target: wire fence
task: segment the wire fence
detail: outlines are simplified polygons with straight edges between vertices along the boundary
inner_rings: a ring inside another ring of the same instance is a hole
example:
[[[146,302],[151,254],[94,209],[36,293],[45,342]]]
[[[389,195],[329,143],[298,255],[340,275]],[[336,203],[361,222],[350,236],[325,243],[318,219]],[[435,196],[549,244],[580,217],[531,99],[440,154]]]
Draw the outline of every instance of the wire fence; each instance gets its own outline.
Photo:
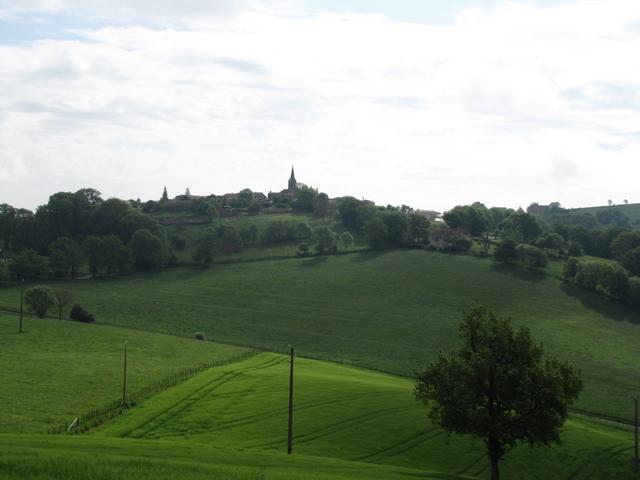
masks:
[[[198,366],[185,369],[164,377],[157,381],[120,399],[111,401],[101,406],[81,414],[71,422],[51,427],[47,430],[47,434],[81,433],[96,427],[114,417],[140,403],[144,400],[161,391],[179,384],[208,369],[240,361],[256,354],[256,351],[248,351],[238,355],[221,360],[204,363]]]

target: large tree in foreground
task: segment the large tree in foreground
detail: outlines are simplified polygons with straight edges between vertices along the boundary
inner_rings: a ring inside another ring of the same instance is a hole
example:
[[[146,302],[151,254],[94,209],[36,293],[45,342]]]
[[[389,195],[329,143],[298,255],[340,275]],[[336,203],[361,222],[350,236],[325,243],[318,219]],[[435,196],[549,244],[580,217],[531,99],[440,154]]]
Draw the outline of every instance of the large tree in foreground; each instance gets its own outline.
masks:
[[[559,431],[567,416],[567,408],[578,396],[583,387],[579,372],[569,365],[544,354],[542,346],[533,342],[527,328],[514,329],[510,320],[499,317],[495,312],[485,306],[475,306],[465,312],[460,329],[462,347],[447,354],[441,354],[439,359],[417,373],[416,397],[428,406],[430,419],[447,431],[460,434],[470,434],[482,438],[486,444],[493,480],[499,480],[499,462],[509,449],[520,443],[545,444],[559,441]]]

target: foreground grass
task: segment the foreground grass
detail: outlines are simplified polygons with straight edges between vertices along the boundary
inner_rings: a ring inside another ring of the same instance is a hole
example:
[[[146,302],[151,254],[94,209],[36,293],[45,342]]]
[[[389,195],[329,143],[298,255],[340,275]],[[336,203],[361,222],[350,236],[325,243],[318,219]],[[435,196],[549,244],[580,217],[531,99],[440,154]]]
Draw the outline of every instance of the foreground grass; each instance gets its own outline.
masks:
[[[32,435],[0,435],[0,480],[7,480],[50,480],[218,480],[386,480],[445,479],[464,478],[390,466],[373,465],[360,462],[350,462],[337,459],[254,451],[248,452],[221,447],[187,443],[106,438]]]
[[[98,322],[188,336],[202,329],[210,339],[284,351],[290,343],[302,354],[407,375],[426,361],[434,359],[439,351],[455,347],[462,310],[475,301],[494,306],[500,314],[512,316],[517,324],[529,326],[535,339],[543,342],[546,349],[582,369],[586,387],[578,406],[615,415],[630,417],[631,399],[640,383],[640,369],[637,364],[640,334],[638,313],[545,275],[509,267],[494,267],[489,260],[421,251],[396,251],[381,254],[365,253],[326,257],[221,265],[211,269],[181,268],[123,279],[75,282],[66,285],[74,294],[78,302],[96,314]],[[0,289],[0,305],[15,305],[20,297],[17,289]]]
[[[246,350],[236,347],[114,327],[82,324],[75,322],[25,318],[25,334],[17,334],[17,317],[0,316],[0,421],[0,432],[43,432],[50,426],[70,422],[75,416],[122,396],[123,341],[128,341],[128,379],[129,391],[140,389],[167,375],[214,360],[232,359]]]
[[[448,436],[427,421],[424,408],[413,399],[413,383],[405,379],[354,368],[299,358],[296,362],[294,432],[294,451],[296,455],[329,457],[352,461],[419,469],[424,472],[445,472],[453,478],[483,478],[489,474],[483,443],[470,437]],[[93,436],[160,440],[192,445],[223,445],[247,452],[263,451],[286,452],[288,384],[288,358],[282,355],[261,354],[245,361],[212,369],[180,385],[162,393],[95,432]],[[632,432],[574,417],[563,430],[561,445],[544,448],[520,447],[508,455],[503,466],[505,478],[631,478]]]

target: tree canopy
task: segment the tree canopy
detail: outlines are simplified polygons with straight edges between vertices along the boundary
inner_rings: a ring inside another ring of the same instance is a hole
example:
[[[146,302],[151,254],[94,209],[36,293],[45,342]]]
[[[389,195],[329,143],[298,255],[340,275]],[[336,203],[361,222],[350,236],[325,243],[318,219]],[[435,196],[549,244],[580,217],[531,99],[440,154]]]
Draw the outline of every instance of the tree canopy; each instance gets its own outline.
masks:
[[[580,374],[572,366],[544,354],[542,346],[534,343],[527,328],[514,328],[510,319],[502,318],[486,306],[475,306],[464,312],[460,329],[461,347],[447,354],[441,354],[437,360],[418,372],[415,394],[429,409],[429,418],[447,431],[459,434],[470,434],[481,438],[485,443],[491,466],[493,480],[499,479],[499,462],[509,449],[524,441],[532,445],[558,442],[560,429],[568,415],[567,408],[577,398],[583,387]]]

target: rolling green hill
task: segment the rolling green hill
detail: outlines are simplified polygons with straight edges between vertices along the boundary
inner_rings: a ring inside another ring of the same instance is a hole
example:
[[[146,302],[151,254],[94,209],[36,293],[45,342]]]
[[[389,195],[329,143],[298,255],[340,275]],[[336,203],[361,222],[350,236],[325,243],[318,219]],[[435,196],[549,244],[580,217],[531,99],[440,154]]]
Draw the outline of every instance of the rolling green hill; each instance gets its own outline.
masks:
[[[288,385],[288,357],[264,352],[245,360],[210,369],[179,385],[160,393],[92,433],[76,436],[0,435],[0,478],[198,479],[202,478],[249,479],[367,479],[422,478],[457,479],[486,478],[488,471],[483,442],[470,437],[446,435],[427,420],[423,406],[413,399],[413,382],[406,379],[346,366],[300,358],[295,362],[294,456],[286,456]],[[505,478],[548,478],[577,479],[600,478],[634,478],[630,462],[633,447],[631,430],[573,417],[562,430],[562,444],[545,448],[519,447],[508,454],[502,466]]]
[[[640,203],[634,203],[632,204],[627,204],[608,206],[585,207],[581,208],[570,209],[569,212],[576,214],[583,213],[589,213],[595,215],[600,211],[608,209],[617,210],[630,218],[631,222],[634,227],[640,226]]]
[[[417,367],[456,344],[461,311],[475,301],[494,306],[500,314],[512,316],[517,324],[527,325],[548,350],[580,367],[585,381],[585,390],[579,402],[580,407],[625,417],[631,414],[631,397],[637,393],[640,371],[637,365],[637,347],[640,336],[638,313],[545,275],[507,267],[494,267],[489,260],[419,251],[395,251],[221,265],[210,269],[180,268],[126,278],[68,283],[78,302],[97,315],[97,322],[188,336],[195,331],[205,331],[208,339],[259,347],[283,352],[290,343],[303,355],[408,375]],[[0,289],[0,305],[17,305],[19,293],[16,289]]]
[[[46,432],[50,426],[69,422],[78,415],[122,396],[123,341],[128,341],[128,382],[130,391],[135,391],[180,370],[216,360],[223,361],[238,358],[246,349],[159,334],[107,326],[81,324],[74,322],[25,318],[25,334],[17,334],[17,318],[0,315],[0,427],[0,432]]]

